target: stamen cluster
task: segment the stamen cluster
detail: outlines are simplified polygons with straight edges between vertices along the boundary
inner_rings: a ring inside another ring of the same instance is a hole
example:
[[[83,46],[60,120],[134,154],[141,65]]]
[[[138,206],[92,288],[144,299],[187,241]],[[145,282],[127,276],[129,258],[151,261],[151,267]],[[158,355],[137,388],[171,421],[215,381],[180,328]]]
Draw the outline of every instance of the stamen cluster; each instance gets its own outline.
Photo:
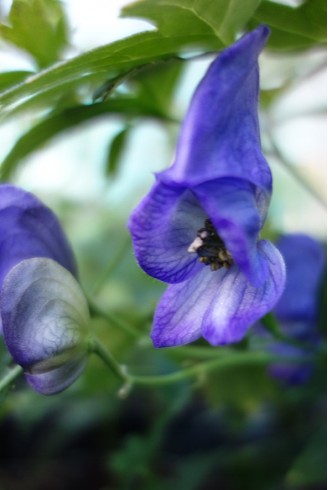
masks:
[[[196,239],[191,244],[188,248],[188,253],[197,253],[199,257],[199,261],[205,265],[210,265],[211,271],[215,271],[224,267],[228,269],[233,265],[233,259],[220,236],[217,233],[210,219],[206,219],[202,228],[198,230]]]

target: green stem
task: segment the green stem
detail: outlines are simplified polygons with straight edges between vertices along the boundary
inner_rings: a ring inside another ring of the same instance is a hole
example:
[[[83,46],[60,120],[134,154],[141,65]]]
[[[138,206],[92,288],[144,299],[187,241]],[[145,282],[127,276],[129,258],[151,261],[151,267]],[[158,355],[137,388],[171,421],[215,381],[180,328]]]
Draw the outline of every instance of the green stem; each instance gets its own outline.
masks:
[[[130,374],[120,365],[116,361],[99,339],[94,338],[90,340],[90,350],[99,356],[105,363],[124,384],[124,394],[126,394],[132,385],[149,386],[157,386],[175,383],[180,381],[216,370],[225,369],[226,367],[252,365],[264,365],[282,360],[275,355],[264,352],[235,352],[231,351],[228,355],[220,356],[178,371],[172,373],[160,375],[136,375]],[[284,362],[300,362],[300,357],[283,358]]]
[[[91,337],[89,341],[89,350],[94,353],[98,355],[102,360],[111,370],[117,377],[117,378],[125,383],[129,383],[130,379],[123,366],[118,363],[109,351],[100,340],[95,337]]]
[[[185,346],[181,347],[171,348],[168,353],[170,356],[179,358],[190,359],[201,359],[201,360],[213,358],[217,359],[217,358],[230,355],[234,355],[236,353],[236,349],[230,349],[226,347],[222,348],[209,347],[191,346]]]
[[[103,311],[100,307],[93,302],[92,300],[88,299],[89,307],[91,316],[98,317],[105,319],[108,323],[114,326],[119,328],[127,334],[135,339],[139,339],[142,335],[139,331],[132,327],[130,325],[113,313]]]
[[[172,55],[164,59],[160,59],[151,61],[129,69],[120,74],[116,77],[108,79],[106,82],[96,89],[94,93],[92,98],[94,103],[96,101],[104,102],[111,94],[116,88],[126,80],[147,69],[151,66],[159,66],[172,61],[185,62],[192,60],[202,59],[202,58],[218,54],[214,51],[209,51],[209,52],[193,55],[189,57],[185,58],[178,56]]]
[[[11,385],[23,372],[23,368],[21,366],[17,365],[9,371],[0,381],[0,392],[1,392]]]
[[[145,376],[140,376],[130,375],[130,383],[145,386],[156,386],[169,384],[181,381],[191,377],[195,377],[202,374],[232,366],[261,365],[266,365],[278,360],[277,357],[266,353],[259,353],[249,352],[245,353],[240,353],[233,355],[215,358],[184,369],[163,375]],[[289,362],[295,362],[296,359],[289,359]]]

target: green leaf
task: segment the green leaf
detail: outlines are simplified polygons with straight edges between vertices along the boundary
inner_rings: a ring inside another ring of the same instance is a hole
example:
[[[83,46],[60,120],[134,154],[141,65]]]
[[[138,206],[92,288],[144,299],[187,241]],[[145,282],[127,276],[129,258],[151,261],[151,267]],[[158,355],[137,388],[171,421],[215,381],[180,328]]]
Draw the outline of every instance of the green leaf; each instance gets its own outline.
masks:
[[[0,74],[0,93],[14,85],[18,84],[22,82],[29,76],[33,74],[33,72],[25,71],[11,71],[9,72],[5,72]]]
[[[196,45],[200,48],[213,50],[222,48],[220,41],[214,36],[195,31],[187,36],[180,36],[164,37],[158,32],[145,32],[95,49],[52,67],[37,74],[24,83],[9,90],[0,95],[0,104],[2,117],[9,115],[28,100],[37,97],[44,105],[48,104],[47,95],[57,96],[72,87],[81,88],[91,81],[115,78],[120,74],[129,73],[132,68],[174,57],[181,49]],[[92,95],[90,90],[90,100]]]
[[[244,27],[255,11],[261,0],[223,0],[143,0],[129,5],[123,9],[123,15],[137,17],[150,20],[155,24],[161,33],[166,36],[176,35],[179,31],[184,36],[188,36],[191,32],[203,30],[204,34],[211,33],[218,37],[223,44],[227,45],[233,42],[238,31]]]
[[[318,43],[325,43],[326,39],[326,2],[323,0],[308,0],[301,4],[298,8],[294,8],[268,1],[263,2],[259,7],[255,13],[252,25],[259,23],[264,23],[271,27],[272,33],[269,39],[268,46],[274,48],[282,49],[305,48]]]
[[[81,105],[64,110],[59,113],[52,114],[44,119],[21,137],[4,160],[0,168],[0,176],[1,180],[8,180],[15,169],[21,160],[42,146],[57,135],[64,132],[73,127],[101,116],[108,116],[114,114],[120,114],[123,116],[134,116],[153,117],[165,119],[165,115],[160,113],[150,106],[148,106],[135,98],[117,98],[104,103],[100,103],[89,105]]]
[[[76,88],[80,89],[90,82],[114,79],[125,74],[130,74],[132,69],[156,62],[173,58],[187,50],[194,52],[195,50],[210,51],[222,49],[225,44],[233,40],[237,30],[248,21],[261,0],[246,0],[241,3],[236,0],[222,0],[215,2],[208,0],[199,0],[191,2],[186,0],[166,0],[158,0],[154,1],[146,0],[127,7],[124,11],[124,15],[136,15],[151,18],[158,24],[158,31],[144,32],[116,42],[97,48],[67,61],[63,62],[37,74],[24,83],[7,91],[0,96],[0,105],[2,117],[9,115],[21,107],[31,103],[31,99],[36,99],[47,107],[49,103],[48,97],[55,97],[69,89]]]
[[[138,94],[141,99],[153,105],[159,109],[165,112],[170,108],[175,89],[182,73],[184,67],[184,63],[174,60],[170,62],[159,64],[155,66],[150,65],[133,77],[131,81],[133,84],[138,83]]]
[[[10,25],[0,24],[0,36],[5,40],[13,44],[27,52],[34,58],[39,67],[45,67],[58,60],[59,56],[63,49],[67,44],[67,40],[68,31],[62,5],[58,0],[14,0],[8,18]]]
[[[106,175],[110,176],[114,176],[117,172],[118,167],[124,150],[128,134],[129,134],[129,127],[126,127],[116,135],[112,140],[109,149],[107,162],[106,169]]]

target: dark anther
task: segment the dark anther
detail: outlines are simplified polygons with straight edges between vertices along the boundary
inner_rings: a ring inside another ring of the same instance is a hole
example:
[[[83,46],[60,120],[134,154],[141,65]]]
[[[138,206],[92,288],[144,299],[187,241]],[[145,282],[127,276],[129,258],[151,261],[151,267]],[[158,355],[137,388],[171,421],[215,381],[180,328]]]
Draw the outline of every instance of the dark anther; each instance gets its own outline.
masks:
[[[204,227],[198,230],[196,238],[188,248],[188,252],[192,253],[195,252],[199,255],[199,261],[206,265],[210,265],[211,270],[214,271],[218,270],[223,267],[230,268],[233,264],[233,259],[226,247],[223,241],[217,233],[210,219],[206,219],[204,223]]]

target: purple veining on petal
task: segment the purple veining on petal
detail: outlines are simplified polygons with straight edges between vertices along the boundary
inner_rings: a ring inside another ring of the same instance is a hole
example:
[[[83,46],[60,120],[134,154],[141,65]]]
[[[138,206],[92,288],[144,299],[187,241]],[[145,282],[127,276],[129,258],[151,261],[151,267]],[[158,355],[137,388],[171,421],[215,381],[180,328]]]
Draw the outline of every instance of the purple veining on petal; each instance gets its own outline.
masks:
[[[69,387],[81,374],[86,366],[87,358],[85,353],[81,353],[73,358],[68,360],[65,364],[55,368],[49,371],[36,373],[25,372],[25,377],[30,386],[36,391],[44,395],[51,395],[59,393]]]
[[[184,344],[195,340],[202,335],[213,345],[220,345],[239,341],[245,334],[248,328],[265,314],[279,298],[283,290],[285,278],[285,269],[283,260],[279,252],[270,242],[262,241],[258,245],[261,255],[268,265],[269,276],[263,286],[259,288],[253,287],[235,265],[230,270],[222,269],[214,273],[205,268],[196,276],[182,283],[171,285],[164,294],[156,310],[152,335],[153,342],[156,347],[165,347]]]
[[[190,190],[180,187],[171,187],[157,181],[150,192],[134,211],[131,216],[128,225],[133,238],[134,249],[136,257],[141,267],[150,275],[160,280],[170,283],[180,282],[192,276],[199,268],[194,255],[188,254],[187,250],[189,245],[193,241],[200,226],[202,226],[206,215]]]
[[[211,219],[216,229],[218,234],[224,241],[226,247],[232,255],[234,260],[253,285],[260,286],[266,279],[267,271],[257,250],[257,243],[258,237],[261,227],[260,218],[256,203],[254,192],[254,187],[249,182],[239,179],[228,178],[213,180],[193,188],[207,214]]]
[[[163,173],[163,179],[171,181],[196,185],[211,179],[226,177],[242,178],[249,181],[270,195],[272,187],[271,172],[261,152],[257,110],[258,100],[258,57],[265,44],[270,30],[265,26],[260,26],[225,50],[214,60],[195,92],[181,130],[174,165]]]
[[[285,282],[285,266],[280,253],[270,242],[262,240],[258,244],[259,253],[267,265],[268,271],[268,276],[262,287],[255,287],[250,284],[242,273],[237,269],[226,274],[220,283],[209,309],[208,309],[203,322],[203,336],[211,343],[215,345],[220,345],[238,341],[242,339],[250,326],[260,319],[268,310],[269,312],[281,296]]]
[[[157,181],[148,195],[133,212],[129,225],[138,262],[146,272],[156,278],[171,284],[159,304],[155,314],[152,335],[153,343],[158,347],[178,345],[193,341],[202,335],[211,343],[215,345],[238,341],[245,335],[248,328],[275,305],[283,289],[285,280],[285,268],[280,253],[268,242],[258,240],[266,217],[272,190],[271,172],[261,152],[257,107],[258,103],[258,57],[269,35],[269,28],[260,26],[221,53],[211,65],[195,92],[181,129],[174,164],[168,169],[156,175]]]
[[[89,313],[87,303],[78,283],[71,273],[56,262],[47,258],[33,258],[20,261],[7,275],[3,283],[0,299],[0,307],[2,316],[4,337],[7,347],[15,362],[23,367],[25,372],[32,376],[34,384],[38,383],[38,376],[43,387],[40,391],[47,394],[56,392],[56,378],[58,382],[57,391],[61,391],[66,383],[70,384],[69,380],[75,378],[80,370],[78,363],[85,364],[87,353],[86,337],[88,333]],[[45,384],[45,379],[49,380],[49,388]]]
[[[59,222],[53,212],[45,206],[32,194],[9,184],[0,184],[0,288],[5,277],[12,268],[22,260],[35,257],[46,257],[54,259],[77,277],[77,268],[73,253]],[[0,332],[2,327],[0,317]]]
[[[197,275],[182,283],[170,285],[164,294],[156,309],[151,337],[155,347],[167,347],[185,344],[194,341],[202,335],[201,327],[203,318],[212,300],[212,295],[209,289],[214,282],[214,289],[219,285],[220,281],[227,271],[222,270],[214,274],[204,267]]]

